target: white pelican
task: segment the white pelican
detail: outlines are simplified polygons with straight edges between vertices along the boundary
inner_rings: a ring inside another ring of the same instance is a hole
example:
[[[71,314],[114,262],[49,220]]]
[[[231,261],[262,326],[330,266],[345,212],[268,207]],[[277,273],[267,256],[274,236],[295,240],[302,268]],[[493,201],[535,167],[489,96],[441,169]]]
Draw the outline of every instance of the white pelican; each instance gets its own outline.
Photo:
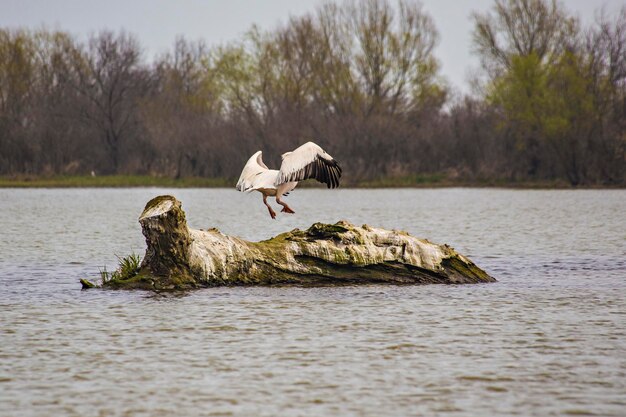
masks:
[[[313,179],[326,184],[328,188],[335,188],[339,186],[339,180],[343,171],[337,161],[314,142],[307,142],[293,151],[282,154],[282,161],[280,170],[269,170],[262,160],[262,151],[257,151],[247,162],[236,185],[237,190],[243,192],[260,191],[263,196],[263,201],[267,208],[272,219],[276,219],[276,214],[267,201],[267,196],[275,196],[276,202],[283,206],[282,212],[289,213],[296,213],[280,198],[286,195],[295,188],[298,182],[308,179]]]

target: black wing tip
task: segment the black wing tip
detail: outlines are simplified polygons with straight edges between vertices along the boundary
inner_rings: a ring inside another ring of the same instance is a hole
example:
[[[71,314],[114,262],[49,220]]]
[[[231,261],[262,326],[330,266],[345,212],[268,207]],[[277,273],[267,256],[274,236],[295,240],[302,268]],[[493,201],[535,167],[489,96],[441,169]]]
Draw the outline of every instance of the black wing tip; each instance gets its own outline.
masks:
[[[330,160],[323,158],[318,155],[313,161],[301,169],[284,177],[284,182],[299,181],[303,181],[309,179],[314,179],[319,182],[327,185],[327,188],[332,189],[339,187],[339,180],[342,174],[342,169],[339,164],[334,158]]]
[[[333,164],[331,170],[334,181],[334,186],[330,188],[335,188],[339,187],[340,183],[339,181],[342,175],[342,169],[337,160],[333,159],[332,158],[332,162]]]
[[[315,178],[320,182],[326,184],[328,189],[333,189],[339,187],[339,180],[342,174],[342,169],[337,160],[333,159],[329,160],[322,158],[319,155],[316,162],[321,169],[317,172]]]

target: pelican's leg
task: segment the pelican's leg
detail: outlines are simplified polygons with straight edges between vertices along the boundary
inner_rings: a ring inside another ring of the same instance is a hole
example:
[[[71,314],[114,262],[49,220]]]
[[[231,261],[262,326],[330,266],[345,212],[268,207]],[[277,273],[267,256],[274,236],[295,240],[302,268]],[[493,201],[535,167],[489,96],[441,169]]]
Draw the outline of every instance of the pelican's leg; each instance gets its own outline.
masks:
[[[293,214],[295,213],[287,204],[280,199],[280,198],[282,195],[282,194],[279,189],[276,195],[276,202],[284,207],[283,208],[281,211],[286,213]]]
[[[283,206],[283,209],[280,211],[282,212],[290,214],[295,214],[295,211],[294,211],[285,203],[277,197],[276,199],[277,203]]]
[[[269,213],[272,219],[275,219],[276,217],[276,213],[267,202],[267,195],[263,194],[263,201],[264,203],[267,207],[269,211]]]

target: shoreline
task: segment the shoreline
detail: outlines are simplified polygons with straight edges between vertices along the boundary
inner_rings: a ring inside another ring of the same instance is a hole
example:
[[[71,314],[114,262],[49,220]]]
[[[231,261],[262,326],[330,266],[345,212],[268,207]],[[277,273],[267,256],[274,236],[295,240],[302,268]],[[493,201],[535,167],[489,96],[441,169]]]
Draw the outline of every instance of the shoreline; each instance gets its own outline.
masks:
[[[135,175],[112,175],[110,176],[60,176],[46,177],[34,176],[0,177],[0,189],[17,188],[133,188],[152,187],[175,188],[233,188],[237,179],[188,177],[177,179],[172,178]],[[347,182],[340,188],[351,189],[419,188],[486,188],[567,190],[590,189],[626,189],[626,185],[609,185],[597,184],[573,186],[563,181],[515,181],[493,180],[452,180],[436,174],[430,174],[356,182]],[[312,182],[300,184],[298,188],[326,188],[322,185]]]

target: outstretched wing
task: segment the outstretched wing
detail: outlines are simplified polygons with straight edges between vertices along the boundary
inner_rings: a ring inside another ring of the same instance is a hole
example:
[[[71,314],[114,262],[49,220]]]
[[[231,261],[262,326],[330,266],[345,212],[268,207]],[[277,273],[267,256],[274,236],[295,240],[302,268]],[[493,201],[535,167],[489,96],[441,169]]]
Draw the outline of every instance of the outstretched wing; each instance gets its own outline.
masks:
[[[262,151],[259,151],[252,155],[244,167],[239,179],[236,185],[236,190],[243,192],[250,191],[254,186],[254,180],[256,176],[264,172],[268,171],[267,166],[263,163],[262,156]]]
[[[281,167],[275,185],[277,186],[284,183],[309,179],[315,179],[320,182],[326,184],[328,188],[335,188],[339,186],[339,180],[342,174],[342,170],[337,161],[319,146],[312,142],[308,142],[293,151],[283,154]]]

